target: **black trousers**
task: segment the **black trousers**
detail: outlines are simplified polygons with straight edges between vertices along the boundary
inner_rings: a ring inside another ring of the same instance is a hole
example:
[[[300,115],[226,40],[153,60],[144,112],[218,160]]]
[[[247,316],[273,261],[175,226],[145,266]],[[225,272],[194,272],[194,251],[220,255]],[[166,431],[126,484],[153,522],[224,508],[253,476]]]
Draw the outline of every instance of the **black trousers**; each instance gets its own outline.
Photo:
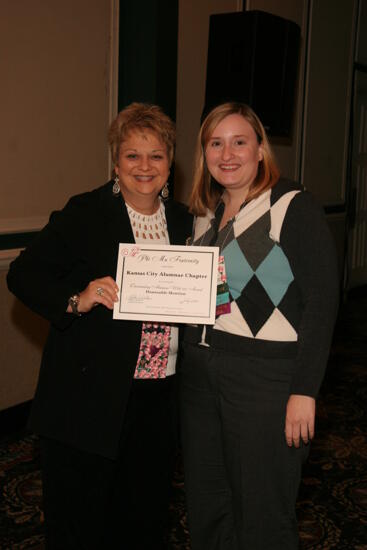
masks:
[[[297,449],[286,446],[284,434],[286,404],[289,396],[289,385],[294,360],[245,357],[229,352],[185,342],[183,346],[180,380],[181,427],[189,526],[193,550],[295,550],[298,546],[298,534],[295,506],[301,474],[301,468],[308,451],[307,447]]]
[[[41,438],[41,457],[47,550],[99,550],[103,549],[150,550],[161,550],[167,547],[165,542],[171,482],[174,467],[175,445],[175,380],[175,376],[159,380],[134,380],[121,437],[120,453],[117,459],[113,460],[81,451],[50,439]]]

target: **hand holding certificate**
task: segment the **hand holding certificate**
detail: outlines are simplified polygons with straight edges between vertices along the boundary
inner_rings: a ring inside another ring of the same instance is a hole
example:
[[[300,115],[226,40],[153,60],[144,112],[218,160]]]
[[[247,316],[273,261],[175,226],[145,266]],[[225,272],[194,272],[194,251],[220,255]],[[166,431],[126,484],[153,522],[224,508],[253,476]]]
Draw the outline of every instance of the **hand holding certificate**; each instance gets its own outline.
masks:
[[[119,287],[119,301],[115,304],[113,318],[118,319],[123,319],[177,323],[213,324],[215,319],[218,257],[218,247],[202,247],[171,245],[141,245],[120,243],[116,280]]]

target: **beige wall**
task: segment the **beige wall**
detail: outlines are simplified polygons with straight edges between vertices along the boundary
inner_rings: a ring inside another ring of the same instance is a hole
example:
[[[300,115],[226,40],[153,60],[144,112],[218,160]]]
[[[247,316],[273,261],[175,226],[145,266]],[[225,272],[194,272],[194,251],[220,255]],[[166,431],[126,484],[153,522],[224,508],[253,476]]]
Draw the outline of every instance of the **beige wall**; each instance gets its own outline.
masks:
[[[1,71],[0,101],[2,130],[0,134],[0,233],[18,232],[40,228],[47,219],[51,210],[62,207],[71,195],[93,188],[107,180],[109,172],[109,159],[106,136],[109,122],[116,112],[117,49],[118,0],[54,0],[50,3],[43,0],[1,0],[0,33]],[[7,291],[5,278],[9,262],[18,251],[0,251],[0,410],[33,398],[43,344],[48,328],[47,323],[24,307]]]
[[[17,300],[7,291],[6,282],[7,263],[6,258],[8,254],[0,251],[0,328],[1,332],[0,345],[0,410],[7,408],[26,401],[33,397],[38,375],[41,353],[48,329],[48,323],[34,314]]]
[[[42,0],[1,0],[0,34],[1,70],[0,103],[1,107],[0,158],[1,174],[0,233],[41,227],[51,210],[62,206],[72,194],[90,189],[106,181],[108,173],[108,153],[106,138],[111,106],[110,88],[109,84],[111,59],[110,50],[111,33],[110,26],[112,0],[56,0],[49,2]]]

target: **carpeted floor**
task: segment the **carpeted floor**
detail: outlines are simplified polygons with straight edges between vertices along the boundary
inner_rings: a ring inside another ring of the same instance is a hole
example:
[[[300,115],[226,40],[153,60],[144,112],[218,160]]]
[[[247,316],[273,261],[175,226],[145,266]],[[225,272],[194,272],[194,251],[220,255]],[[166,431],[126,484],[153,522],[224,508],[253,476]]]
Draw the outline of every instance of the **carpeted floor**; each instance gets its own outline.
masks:
[[[367,550],[367,288],[352,292],[341,309],[327,372],[318,403],[317,434],[311,448],[309,460],[305,468],[298,503],[298,511],[302,549],[312,550],[341,549]],[[43,549],[43,533],[39,463],[37,438],[31,435],[14,434],[0,441],[0,550]],[[175,475],[173,499],[171,509],[171,530],[170,537],[172,550],[190,550],[190,545],[185,516],[184,483],[179,460]]]

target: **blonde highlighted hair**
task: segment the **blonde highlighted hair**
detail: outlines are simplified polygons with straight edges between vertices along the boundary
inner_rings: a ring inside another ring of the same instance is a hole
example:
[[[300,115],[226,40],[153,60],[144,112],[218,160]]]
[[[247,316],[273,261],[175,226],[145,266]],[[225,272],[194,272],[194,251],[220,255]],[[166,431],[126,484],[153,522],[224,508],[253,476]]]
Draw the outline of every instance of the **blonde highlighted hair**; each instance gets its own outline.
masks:
[[[108,134],[108,140],[112,158],[114,165],[118,165],[119,153],[121,145],[128,137],[133,132],[137,132],[144,133],[148,131],[154,133],[166,147],[170,165],[172,162],[174,153],[175,139],[175,126],[173,121],[163,111],[159,106],[145,103],[140,103],[134,102],[123,109],[111,123]]]
[[[255,198],[268,189],[275,185],[279,178],[279,171],[275,160],[264,128],[261,122],[255,113],[248,105],[237,102],[228,102],[215,107],[206,117],[201,126],[197,140],[194,165],[193,185],[189,205],[190,211],[197,216],[204,216],[208,210],[214,210],[223,192],[222,186],[212,178],[206,165],[205,156],[205,149],[216,127],[223,119],[232,114],[240,114],[252,127],[257,137],[258,143],[262,145],[263,153],[263,160],[259,162],[258,171],[257,175],[249,190],[246,200],[250,200]]]

